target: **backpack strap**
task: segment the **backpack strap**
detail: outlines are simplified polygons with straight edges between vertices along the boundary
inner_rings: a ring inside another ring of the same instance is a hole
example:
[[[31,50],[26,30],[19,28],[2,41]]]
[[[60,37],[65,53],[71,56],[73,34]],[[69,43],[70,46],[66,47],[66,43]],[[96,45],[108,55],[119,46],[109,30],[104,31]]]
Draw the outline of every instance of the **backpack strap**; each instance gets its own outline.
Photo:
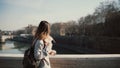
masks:
[[[46,46],[45,42],[46,43],[44,39],[43,42],[44,45],[43,48],[44,50]]]
[[[35,45],[38,39],[35,39],[32,43],[32,44],[29,49],[30,49],[30,51],[29,56],[30,56],[36,61],[35,57],[34,56],[34,51]]]
[[[38,39],[34,39],[32,43],[32,46],[34,46]]]

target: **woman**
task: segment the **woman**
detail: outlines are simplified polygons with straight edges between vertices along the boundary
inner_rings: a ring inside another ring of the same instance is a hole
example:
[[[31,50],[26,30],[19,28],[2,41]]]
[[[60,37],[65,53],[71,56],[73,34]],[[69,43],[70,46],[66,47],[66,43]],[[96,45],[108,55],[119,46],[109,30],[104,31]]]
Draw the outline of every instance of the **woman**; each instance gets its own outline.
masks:
[[[50,35],[50,24],[46,21],[41,21],[39,25],[35,34],[34,42],[35,44],[34,52],[34,56],[37,61],[38,65],[38,68],[51,68],[50,62],[49,59],[49,55],[55,55],[56,53],[56,51],[54,50],[52,50],[52,42],[53,40],[51,36]]]

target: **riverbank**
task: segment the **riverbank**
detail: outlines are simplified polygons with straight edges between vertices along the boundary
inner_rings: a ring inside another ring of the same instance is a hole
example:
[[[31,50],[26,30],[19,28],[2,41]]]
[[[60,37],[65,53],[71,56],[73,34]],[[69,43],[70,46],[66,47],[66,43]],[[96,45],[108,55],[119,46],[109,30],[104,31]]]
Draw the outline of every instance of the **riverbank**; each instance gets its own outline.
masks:
[[[59,37],[60,36],[56,37],[58,36],[54,37],[57,43],[67,45],[69,45],[65,47],[72,48],[75,50],[77,50],[79,48],[85,49],[86,51],[90,50],[94,52],[93,53],[90,54],[100,54],[104,53],[111,54],[119,54],[120,52],[120,45],[119,47],[120,43],[120,38],[118,37],[106,37],[100,36],[96,37],[92,36],[94,37],[86,36],[73,36],[71,37],[67,36]],[[95,52],[93,51],[97,51]]]
[[[28,36],[17,36],[13,37],[14,38],[10,40],[15,41],[19,42],[32,44],[33,38],[34,37],[30,35]]]
[[[103,53],[108,54],[115,54],[120,53],[120,45],[119,47],[120,43],[120,38],[116,37],[99,37],[101,36],[97,37],[81,36],[70,36],[72,37],[68,36],[53,36],[54,40],[55,38],[56,43],[53,45],[55,45],[54,48],[55,49],[59,51],[60,50],[62,49],[58,49],[61,47],[65,49],[68,49],[72,51],[77,52],[74,54],[79,54],[77,53],[81,54],[81,53],[84,54],[82,53],[87,54],[105,54]],[[32,44],[33,37],[31,36],[27,36],[23,37],[19,36],[17,36],[12,39],[15,41],[16,41],[24,43],[28,43]]]

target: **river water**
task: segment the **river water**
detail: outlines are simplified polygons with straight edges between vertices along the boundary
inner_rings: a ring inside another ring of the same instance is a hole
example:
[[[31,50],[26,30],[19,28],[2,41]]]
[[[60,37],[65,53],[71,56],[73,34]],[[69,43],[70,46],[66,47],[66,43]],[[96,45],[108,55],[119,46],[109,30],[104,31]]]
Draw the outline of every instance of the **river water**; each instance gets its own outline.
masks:
[[[14,41],[7,41],[4,43],[0,43],[0,54],[23,54],[24,53],[26,49],[28,49],[31,45],[27,43],[18,42]],[[55,46],[54,44],[53,49],[57,51],[57,54],[79,54],[79,53],[69,49],[69,48],[60,47],[62,46],[58,44],[56,45]]]
[[[18,42],[12,41],[7,41],[4,43],[0,43],[0,54],[4,54],[2,53],[7,54],[23,54],[26,49],[30,46],[30,44]]]

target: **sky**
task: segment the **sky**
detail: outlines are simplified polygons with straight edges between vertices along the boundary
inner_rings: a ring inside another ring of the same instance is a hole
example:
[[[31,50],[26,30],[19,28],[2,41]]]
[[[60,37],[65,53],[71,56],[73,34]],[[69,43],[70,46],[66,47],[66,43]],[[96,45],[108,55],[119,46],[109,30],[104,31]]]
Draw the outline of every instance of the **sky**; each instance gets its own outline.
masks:
[[[40,21],[45,20],[51,23],[51,24],[57,22],[66,22],[71,20],[75,20],[76,21],[81,17],[85,16],[89,14],[92,14],[97,6],[99,6],[100,2],[107,1],[105,0],[0,0],[0,30],[17,30],[22,28],[26,26],[28,26],[28,24],[36,25],[36,26],[38,25]]]

